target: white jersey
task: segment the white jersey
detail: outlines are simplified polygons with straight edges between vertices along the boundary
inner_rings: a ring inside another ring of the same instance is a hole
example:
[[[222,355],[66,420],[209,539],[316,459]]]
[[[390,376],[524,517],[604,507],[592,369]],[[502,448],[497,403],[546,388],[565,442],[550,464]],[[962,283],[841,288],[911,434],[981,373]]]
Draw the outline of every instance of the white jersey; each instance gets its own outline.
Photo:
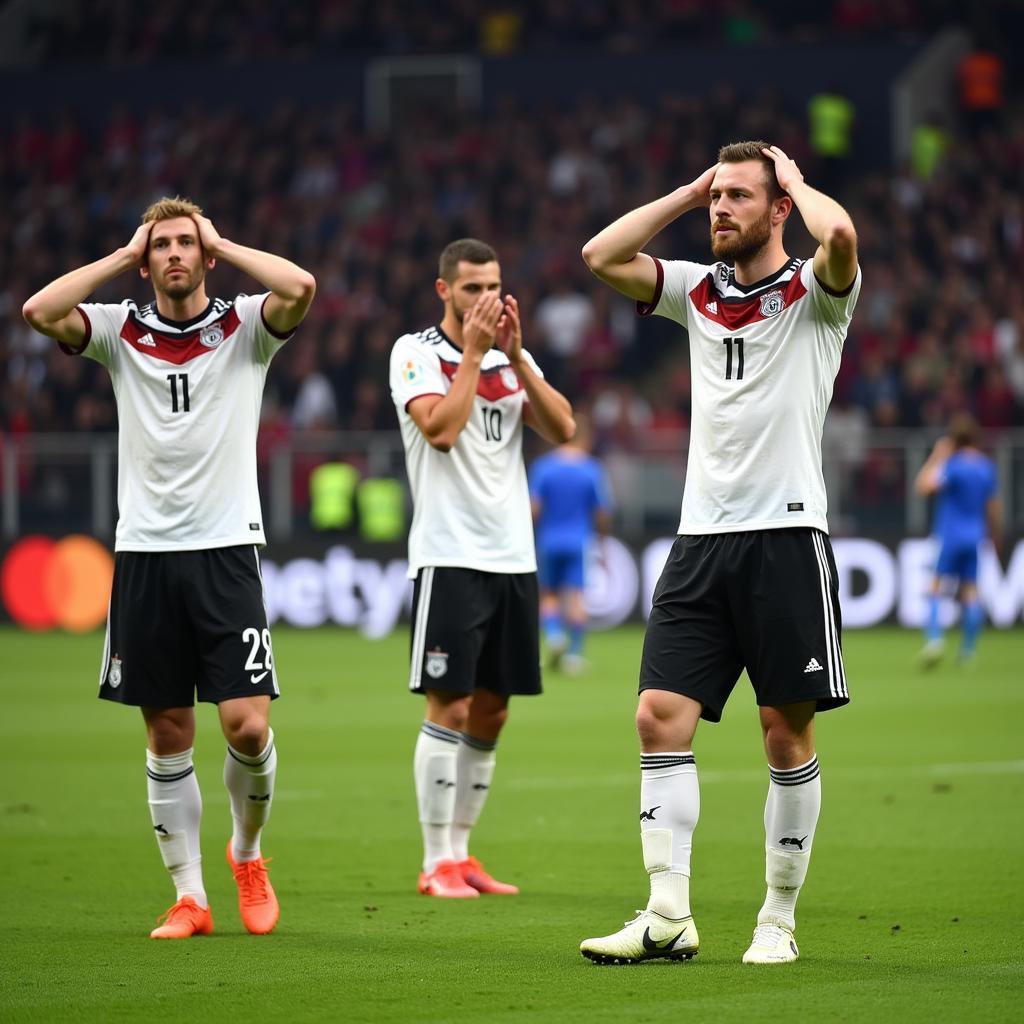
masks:
[[[428,566],[452,566],[498,573],[536,572],[536,558],[526,474],[522,453],[523,417],[526,395],[505,354],[495,347],[484,356],[472,413],[451,450],[445,454],[431,446],[406,410],[412,399],[427,395],[447,395],[463,354],[438,327],[400,337],[392,348],[389,383],[399,419],[414,504],[413,521],[409,537],[409,575],[414,578],[420,568]],[[523,351],[532,369],[541,375],[531,356]]]
[[[651,304],[637,304],[640,314],[654,313],[676,321],[688,330],[692,380],[692,410],[689,454],[679,534],[702,534],[806,526],[827,532],[827,502],[821,464],[821,432],[844,342],[861,285],[860,269],[851,287],[841,295],[832,294],[815,278],[812,261],[793,260],[772,276],[749,286],[737,284],[733,270],[725,262],[712,265],[657,260],[657,287]]]
[[[110,373],[119,416],[118,516],[115,551],[155,551],[196,550],[265,542],[256,471],[256,441],[263,388],[270,359],[288,337],[275,335],[262,318],[265,295],[239,296],[231,302],[215,298],[201,316],[186,322],[165,321],[152,304],[139,308],[135,303],[78,305],[86,324],[86,343],[80,353],[104,365]]]

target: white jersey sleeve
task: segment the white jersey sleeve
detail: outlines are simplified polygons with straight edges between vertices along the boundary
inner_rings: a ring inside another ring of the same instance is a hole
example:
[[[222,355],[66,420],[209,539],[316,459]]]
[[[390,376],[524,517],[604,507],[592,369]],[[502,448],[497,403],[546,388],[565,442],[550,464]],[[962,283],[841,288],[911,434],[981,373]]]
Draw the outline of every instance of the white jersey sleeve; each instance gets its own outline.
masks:
[[[824,326],[829,335],[830,340],[835,341],[841,347],[852,319],[854,309],[860,293],[862,281],[862,275],[859,265],[852,285],[844,292],[838,295],[826,288],[818,279],[813,271],[813,260],[807,260],[801,266],[801,279],[810,294],[816,316]]]
[[[439,360],[430,353],[426,352],[417,335],[403,335],[393,346],[390,361],[390,386],[394,403],[400,409],[406,409],[413,399],[429,395],[445,396],[448,389],[447,380],[442,372]]]
[[[641,315],[653,314],[673,320],[685,328],[689,326],[689,293],[709,271],[709,266],[687,261],[675,260],[671,261],[654,258],[657,276],[654,296],[650,304],[637,303],[638,311]]]
[[[276,333],[267,323],[264,316],[264,307],[271,293],[267,292],[255,296],[239,295],[233,305],[241,323],[249,328],[247,334],[252,343],[255,360],[265,365],[269,363],[278,350],[293,336],[294,331],[283,334]]]
[[[120,332],[132,308],[127,301],[118,305],[109,304],[87,303],[80,304],[76,307],[82,316],[85,323],[85,345],[76,353],[94,360],[111,370],[119,354]]]

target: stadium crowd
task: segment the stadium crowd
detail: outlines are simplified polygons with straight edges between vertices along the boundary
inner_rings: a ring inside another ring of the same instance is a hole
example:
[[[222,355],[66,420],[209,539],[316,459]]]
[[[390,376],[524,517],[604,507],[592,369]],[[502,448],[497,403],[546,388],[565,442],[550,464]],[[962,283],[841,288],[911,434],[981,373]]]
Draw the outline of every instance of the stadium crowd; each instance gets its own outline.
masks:
[[[792,0],[784,5],[735,0],[719,5],[696,0],[667,0],[638,6],[630,0],[437,0],[428,5],[385,0],[291,0],[287,3],[253,0],[197,4],[173,0],[152,7],[125,0],[72,0],[39,9],[33,16],[30,51],[36,60],[80,64],[102,61],[116,65],[213,58],[233,63],[264,59],[304,59],[342,55],[477,52],[500,54],[528,51],[603,50],[615,52],[641,52],[684,45],[734,44],[742,46],[782,39],[811,42],[839,34],[857,41],[891,38],[894,32],[912,38],[964,19],[964,6],[947,0]],[[1003,24],[1009,18],[1024,18],[1019,6],[1003,4],[995,13]]]
[[[0,248],[0,426],[7,434],[31,430],[110,430],[115,416],[105,373],[87,361],[68,359],[21,321],[20,305],[44,280],[119,247],[131,236],[140,210],[156,195],[182,193],[198,198],[224,235],[292,256],[317,274],[319,294],[306,325],[272,366],[267,413],[293,428],[394,429],[386,363],[392,342],[401,332],[437,319],[431,288],[436,254],[451,237],[473,234],[496,242],[507,282],[528,316],[528,344],[554,381],[576,401],[592,404],[605,441],[628,446],[640,434],[687,426],[690,381],[685,350],[668,324],[638,321],[630,307],[591,281],[579,257],[580,244],[612,216],[691,178],[708,164],[720,141],[718,125],[729,124],[732,137],[768,137],[796,157],[813,183],[816,169],[801,111],[786,110],[769,90],[742,105],[723,87],[709,104],[670,94],[651,107],[624,99],[612,107],[585,100],[565,111],[522,109],[510,100],[486,119],[424,112],[414,133],[375,138],[364,131],[353,108],[341,103],[312,120],[283,105],[259,122],[212,106],[135,118],[126,108],[113,111],[99,134],[67,112],[48,124],[23,115],[4,140],[0,168],[3,196]],[[927,181],[909,168],[850,177],[840,193],[858,224],[866,285],[836,387],[836,414],[879,427],[941,426],[958,409],[972,410],[984,427],[997,431],[1024,419],[1024,291],[1014,270],[1024,255],[1024,107],[1005,110],[1002,125],[971,141],[956,133]],[[697,217],[684,219],[663,240],[665,254],[707,257],[707,228]],[[119,279],[99,299],[146,295],[145,282]],[[213,278],[217,295],[252,286],[224,267]],[[811,254],[794,225],[790,244],[796,254]],[[226,153],[217,142],[231,132],[232,145]]]

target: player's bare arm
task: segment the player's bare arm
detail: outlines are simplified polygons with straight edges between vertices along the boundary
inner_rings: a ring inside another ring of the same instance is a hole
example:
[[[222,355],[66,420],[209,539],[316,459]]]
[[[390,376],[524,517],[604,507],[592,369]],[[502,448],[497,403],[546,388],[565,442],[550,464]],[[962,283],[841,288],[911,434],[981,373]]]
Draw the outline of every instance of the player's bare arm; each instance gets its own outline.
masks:
[[[808,231],[820,245],[813,259],[814,274],[827,288],[835,292],[845,292],[853,283],[857,270],[857,236],[852,220],[847,212],[838,202],[808,185],[795,162],[775,145],[761,151],[775,164],[776,176],[780,186],[791,197],[801,216]]]
[[[576,429],[569,401],[536,373],[523,357],[521,319],[517,300],[509,293],[505,298],[504,308],[496,327],[495,344],[506,354],[527,396],[527,403],[524,409],[524,421],[533,429],[552,444],[562,444],[572,439]]]
[[[76,306],[83,302],[99,287],[126,271],[141,266],[145,259],[152,223],[145,223],[140,225],[128,243],[102,259],[69,272],[44,287],[25,302],[22,312],[26,321],[38,332],[62,342],[72,348],[80,348],[85,340],[86,324]]]
[[[624,295],[641,302],[650,302],[654,297],[657,279],[657,271],[652,257],[640,251],[651,239],[685,212],[710,205],[710,187],[717,168],[716,164],[701,174],[697,179],[665,196],[625,214],[588,241],[582,251],[584,262],[595,275]]]
[[[224,260],[256,279],[271,292],[264,306],[263,313],[267,323],[278,334],[288,334],[302,322],[315,295],[316,281],[312,274],[285,258],[259,250],[240,245],[222,237],[208,218],[194,213],[193,219],[196,223],[201,243],[207,256]]]
[[[954,452],[954,443],[950,437],[944,436],[937,440],[932,451],[916,476],[914,486],[916,493],[925,497],[931,496],[939,490],[940,484],[940,474],[944,464]]]
[[[449,392],[444,396],[426,395],[413,400],[408,406],[409,415],[432,447],[443,452],[450,451],[471,415],[483,358],[493,345],[498,324],[503,312],[502,300],[494,292],[485,292],[466,313],[462,325],[463,357],[456,372]]]

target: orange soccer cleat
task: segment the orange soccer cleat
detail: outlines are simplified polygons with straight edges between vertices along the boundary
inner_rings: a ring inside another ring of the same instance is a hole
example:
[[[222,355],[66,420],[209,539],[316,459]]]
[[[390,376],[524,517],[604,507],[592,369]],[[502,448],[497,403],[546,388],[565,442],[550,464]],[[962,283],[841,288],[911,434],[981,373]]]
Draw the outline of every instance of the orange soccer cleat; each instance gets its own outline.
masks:
[[[200,907],[192,896],[184,896],[158,919],[158,926],[150,933],[150,937],[156,939],[182,939],[198,935],[210,935],[213,931],[213,921],[210,909]]]
[[[464,880],[457,864],[451,860],[440,861],[432,872],[420,874],[418,883],[419,893],[444,898],[478,898],[479,892]]]
[[[479,892],[487,894],[502,894],[513,895],[519,893],[519,888],[514,885],[496,880],[487,872],[477,858],[469,856],[466,860],[459,862],[457,866],[464,882]]]
[[[250,934],[268,934],[274,929],[279,917],[279,905],[266,868],[269,861],[260,856],[256,860],[238,863],[233,858],[230,839],[226,851],[226,859],[232,869],[239,894],[239,911],[243,924]]]

